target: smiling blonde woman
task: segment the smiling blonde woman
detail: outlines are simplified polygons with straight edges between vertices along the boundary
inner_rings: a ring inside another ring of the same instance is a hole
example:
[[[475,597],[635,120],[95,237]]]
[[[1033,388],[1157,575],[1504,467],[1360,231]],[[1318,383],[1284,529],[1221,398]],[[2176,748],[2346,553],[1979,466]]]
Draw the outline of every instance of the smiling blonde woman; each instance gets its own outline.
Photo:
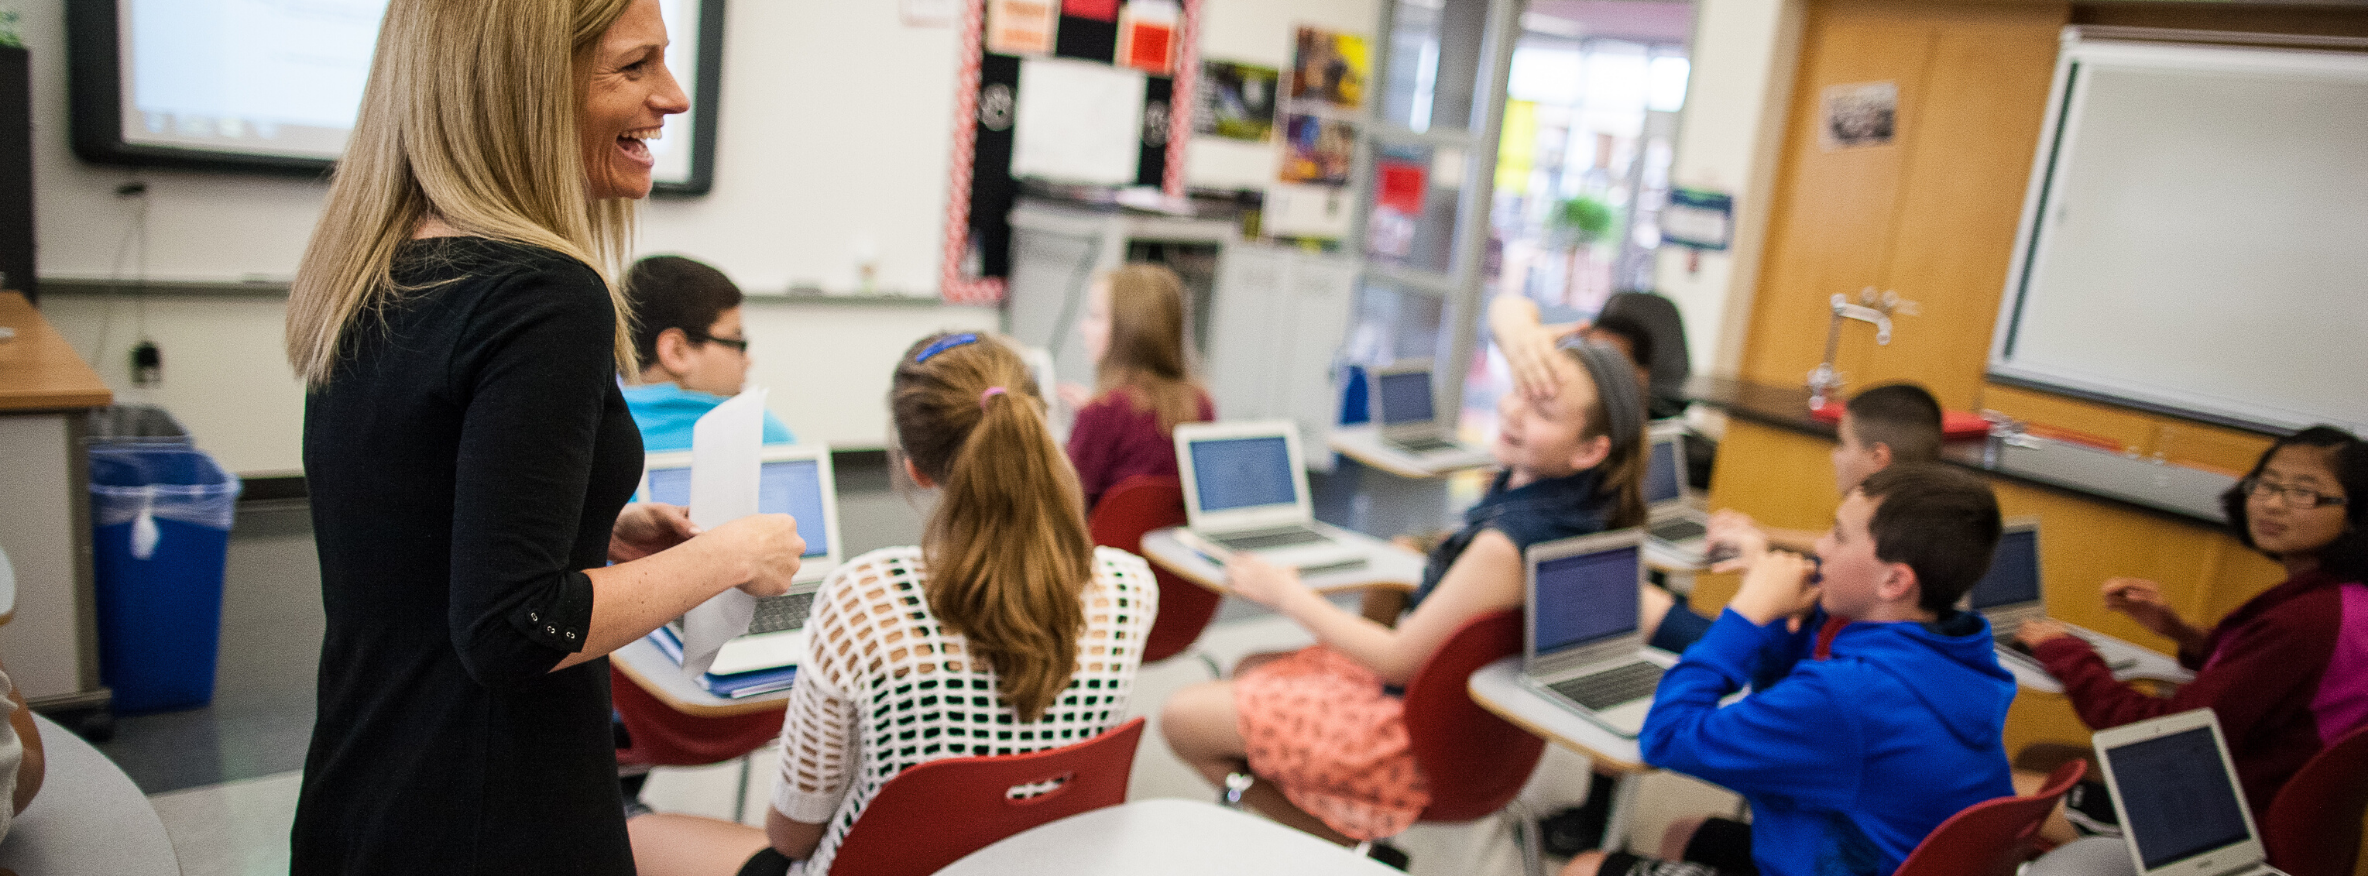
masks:
[[[692,538],[681,509],[625,505],[641,470],[642,445],[615,382],[631,358],[624,302],[607,278],[631,231],[632,200],[648,194],[652,160],[643,142],[687,102],[662,61],[667,38],[656,0],[395,0],[389,5],[354,134],[291,293],[287,354],[308,391],[304,445],[327,621],[319,673],[317,715],[293,833],[292,873],[632,873],[610,735],[607,654],[727,587],[765,596],[785,591],[803,547],[786,515],[752,516]]]

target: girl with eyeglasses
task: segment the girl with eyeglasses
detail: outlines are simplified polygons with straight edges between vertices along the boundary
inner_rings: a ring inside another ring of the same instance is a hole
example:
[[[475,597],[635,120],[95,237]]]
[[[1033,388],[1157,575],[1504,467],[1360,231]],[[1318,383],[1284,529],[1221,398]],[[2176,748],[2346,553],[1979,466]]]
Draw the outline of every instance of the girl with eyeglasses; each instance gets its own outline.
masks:
[[[2023,624],[2017,636],[2061,683],[2082,722],[2095,730],[2206,706],[2215,709],[2254,813],[2264,813],[2284,783],[2327,743],[2368,722],[2368,584],[2368,529],[2361,495],[2368,490],[2368,443],[2341,429],[2317,425],[2276,441],[2243,479],[2221,497],[2238,540],[2285,566],[2286,580],[2246,602],[2208,630],[2193,625],[2173,612],[2157,582],[2116,577],[2103,584],[2105,606],[2178,643],[2180,661],[2198,674],[2169,698],[2152,696],[2118,681],[2089,645],[2050,619]]]

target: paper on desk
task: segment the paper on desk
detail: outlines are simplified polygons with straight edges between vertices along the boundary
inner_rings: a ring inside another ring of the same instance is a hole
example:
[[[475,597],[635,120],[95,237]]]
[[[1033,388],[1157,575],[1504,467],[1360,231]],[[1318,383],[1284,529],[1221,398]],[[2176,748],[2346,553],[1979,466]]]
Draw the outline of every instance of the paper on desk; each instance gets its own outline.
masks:
[[[689,515],[694,525],[706,531],[757,512],[764,405],[768,391],[753,387],[715,407],[696,422],[693,431]],[[695,679],[707,671],[725,643],[747,631],[755,609],[755,599],[737,588],[726,590],[683,615],[682,667],[687,677]]]

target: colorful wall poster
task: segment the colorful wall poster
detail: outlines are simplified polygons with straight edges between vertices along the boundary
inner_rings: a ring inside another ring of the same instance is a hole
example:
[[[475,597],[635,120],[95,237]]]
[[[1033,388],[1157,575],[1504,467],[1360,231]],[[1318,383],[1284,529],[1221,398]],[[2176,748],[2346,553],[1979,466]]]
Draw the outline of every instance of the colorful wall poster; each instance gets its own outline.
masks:
[[[1281,72],[1275,68],[1221,61],[1204,63],[1198,85],[1199,107],[1194,118],[1196,133],[1252,142],[1265,141],[1272,134]]]
[[[1300,114],[1288,115],[1285,123],[1284,156],[1278,177],[1282,182],[1332,185],[1344,185],[1348,182],[1356,141],[1353,123]]]
[[[989,0],[986,12],[984,43],[986,52],[1007,55],[1042,55],[1051,53],[1054,47],[1060,9],[1053,0]]]
[[[1132,0],[1119,13],[1116,51],[1113,63],[1118,66],[1133,68],[1157,76],[1172,76],[1182,11],[1172,0]]]
[[[1370,75],[1370,57],[1365,39],[1359,36],[1301,26],[1297,32],[1290,96],[1292,100],[1321,102],[1345,110],[1356,110],[1362,107]]]

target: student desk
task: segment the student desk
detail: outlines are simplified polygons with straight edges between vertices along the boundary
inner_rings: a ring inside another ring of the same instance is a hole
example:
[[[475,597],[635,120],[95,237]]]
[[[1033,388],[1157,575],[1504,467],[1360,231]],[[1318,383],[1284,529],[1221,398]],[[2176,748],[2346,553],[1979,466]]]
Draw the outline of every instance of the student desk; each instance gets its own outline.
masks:
[[[181,872],[169,836],[151,803],[116,765],[79,737],[46,718],[35,715],[47,759],[45,781],[34,801],[18,816],[5,840],[0,842],[0,866],[26,876],[76,876],[177,876]]]
[[[1633,777],[1654,769],[1642,761],[1638,741],[1615,733],[1576,714],[1520,683],[1521,656],[1502,658],[1474,672],[1468,682],[1469,694],[1477,704],[1536,736],[1589,757],[1594,773],[1617,780],[1607,815],[1602,850],[1618,851],[1628,834],[1636,795],[1641,784]]]
[[[1412,590],[1421,582],[1426,560],[1420,554],[1385,543],[1373,550],[1364,566],[1307,576],[1303,580],[1306,585],[1320,592],[1346,591],[1377,587]],[[1228,592],[1227,577],[1223,565],[1213,561],[1176,538],[1174,526],[1147,533],[1141,543],[1142,555],[1162,568],[1198,585],[1220,593]]]
[[[1052,873],[1087,876],[1201,876],[1205,874],[1239,874],[1243,876],[1311,876],[1315,874],[1398,876],[1397,870],[1316,837],[1254,815],[1196,801],[1162,798],[1136,801],[1077,814],[1010,836],[960,859],[939,872],[939,876],[1034,876]]]
[[[721,697],[709,692],[684,674],[680,665],[670,658],[645,636],[610,654],[612,664],[629,680],[669,707],[685,714],[701,717],[730,717],[766,711],[788,700],[792,687],[737,699]]]
[[[108,698],[99,683],[92,578],[87,454],[83,446],[88,411],[112,403],[112,394],[104,382],[20,294],[0,292],[0,326],[14,331],[13,339],[0,340],[0,461],[0,545],[14,566],[17,581],[16,610],[22,622],[12,625],[0,652],[23,693],[37,709],[102,706]]]
[[[1441,453],[1429,460],[1401,450],[1384,441],[1377,426],[1350,426],[1335,429],[1327,439],[1330,449],[1366,466],[1401,478],[1414,479],[1439,478],[1462,471],[1496,465],[1496,461],[1484,449],[1474,448],[1462,453]]]

